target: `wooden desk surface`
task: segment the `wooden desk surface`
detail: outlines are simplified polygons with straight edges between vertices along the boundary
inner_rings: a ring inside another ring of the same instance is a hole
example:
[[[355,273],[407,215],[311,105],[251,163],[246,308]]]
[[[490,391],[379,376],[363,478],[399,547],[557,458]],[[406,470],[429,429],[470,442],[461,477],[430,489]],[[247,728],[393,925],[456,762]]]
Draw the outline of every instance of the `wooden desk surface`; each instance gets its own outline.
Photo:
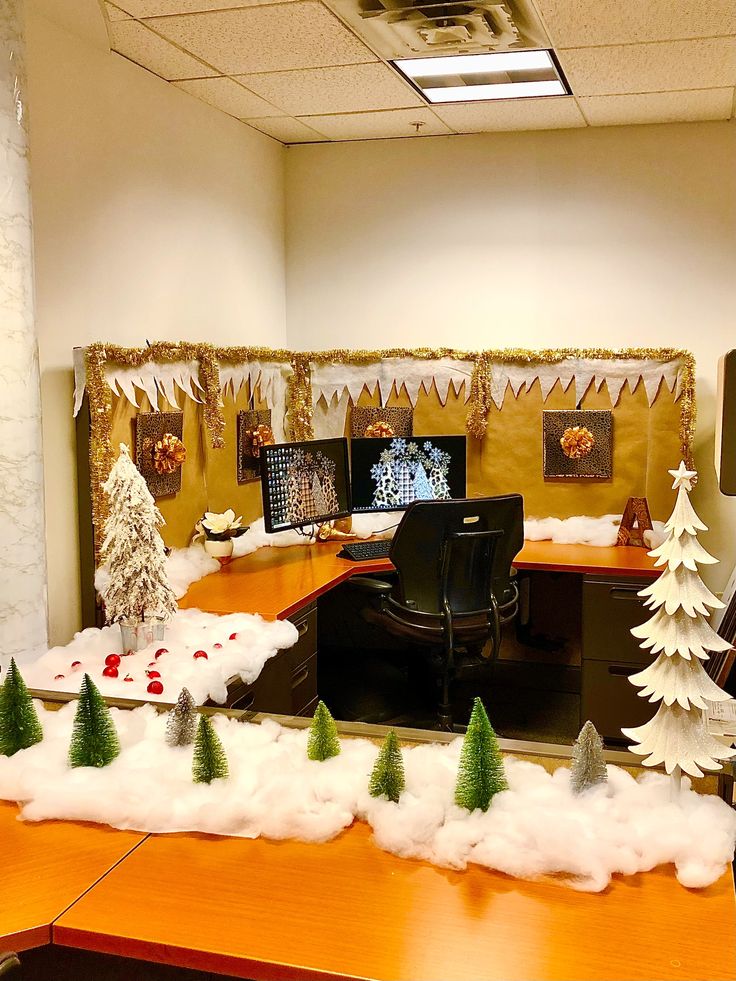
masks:
[[[197,608],[217,614],[236,612],[259,613],[268,619],[284,619],[355,574],[392,571],[393,567],[387,558],[357,563],[336,557],[342,546],[334,541],[309,546],[294,546],[286,548],[263,548],[248,556],[233,561],[219,571],[193,583],[178,605],[183,608]],[[600,547],[581,545],[557,545],[548,541],[525,543],[513,564],[519,569],[625,576],[656,577],[659,573],[646,549],[633,547]]]
[[[0,950],[22,950],[46,944],[50,941],[52,922],[82,894],[147,836],[141,833],[114,831],[106,827],[63,822],[25,823],[17,820],[18,808],[14,803],[0,802],[0,845],[2,852],[0,872]]]
[[[567,981],[627,981],[635,979],[733,979],[736,975],[736,905],[731,871],[709,889],[690,892],[677,883],[669,867],[615,882],[602,894],[590,895],[551,884],[519,881],[475,867],[458,873],[388,855],[371,844],[369,828],[358,823],[326,846],[188,835],[151,836],[55,922],[54,943],[255,979],[358,978],[440,981],[502,981],[556,979]]]

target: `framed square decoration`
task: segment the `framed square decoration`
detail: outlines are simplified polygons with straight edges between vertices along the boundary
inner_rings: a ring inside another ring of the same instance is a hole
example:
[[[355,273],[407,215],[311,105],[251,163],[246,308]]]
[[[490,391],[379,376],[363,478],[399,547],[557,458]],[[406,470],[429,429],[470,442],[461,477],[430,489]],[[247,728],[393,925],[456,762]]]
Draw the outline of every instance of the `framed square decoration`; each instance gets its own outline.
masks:
[[[135,430],[136,464],[145,479],[152,496],[158,498],[176,494],[181,490],[182,466],[186,457],[186,449],[182,441],[183,431],[183,411],[173,412],[140,412],[134,420]]]
[[[589,478],[608,479],[612,477],[613,449],[612,445],[613,429],[613,416],[611,410],[543,410],[543,478],[559,478],[578,479]]]
[[[237,483],[241,484],[260,479],[261,472],[260,451],[260,446],[273,444],[275,440],[271,426],[271,409],[264,410],[240,410],[237,415]]]
[[[413,409],[409,407],[392,406],[380,407],[356,406],[352,408],[350,420],[350,434],[352,438],[358,438],[374,436],[383,438],[398,437],[409,437],[413,435]]]

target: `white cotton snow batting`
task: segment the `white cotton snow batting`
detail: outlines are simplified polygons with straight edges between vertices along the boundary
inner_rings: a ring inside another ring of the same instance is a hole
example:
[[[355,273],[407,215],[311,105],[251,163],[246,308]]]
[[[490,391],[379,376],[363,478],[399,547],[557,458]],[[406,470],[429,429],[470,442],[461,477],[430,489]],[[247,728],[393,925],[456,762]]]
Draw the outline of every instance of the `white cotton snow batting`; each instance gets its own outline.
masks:
[[[460,870],[474,863],[520,878],[554,877],[554,881],[589,891],[603,891],[614,874],[630,875],[672,862],[683,885],[699,889],[717,880],[731,862],[736,834],[736,813],[717,797],[694,794],[687,779],[676,802],[671,801],[669,779],[657,773],[635,779],[625,771],[609,765],[609,782],[577,796],[570,791],[569,769],[561,767],[552,775],[536,764],[505,757],[509,789],[496,795],[488,812],[467,813],[454,804],[454,791],[461,741],[403,748],[407,786],[398,804],[370,797],[367,784],[379,748],[364,739],[342,739],[342,754],[322,763],[307,759],[307,731],[283,728],[270,719],[257,726],[216,715],[213,721],[228,758],[230,777],[207,784],[192,783],[192,747],[170,748],[165,741],[166,716],[148,705],[130,712],[111,710],[123,751],[109,767],[69,769],[66,761],[75,708],[72,704],[52,713],[37,705],[45,741],[8,758],[0,756],[0,799],[25,802],[20,815],[26,820],[73,819],[150,832],[200,831],[213,834],[322,842],[330,840],[358,818],[371,824],[377,846],[402,857],[424,859],[437,865]]]
[[[210,699],[221,704],[226,700],[227,682],[238,675],[247,685],[256,680],[267,660],[296,642],[299,633],[289,621],[266,621],[256,615],[238,613],[220,616],[196,610],[179,610],[166,628],[165,638],[134,654],[122,655],[121,635],[119,625],[82,630],[68,645],[54,648],[23,668],[24,679],[29,688],[78,693],[84,673],[88,673],[104,696],[170,702],[175,701],[182,687],[187,687],[198,705]],[[117,679],[103,675],[106,656],[111,653],[121,655]],[[164,691],[158,695],[147,690],[152,679],[146,674],[148,670],[158,670]],[[197,651],[204,651],[208,657],[193,657]],[[162,649],[167,652],[156,658],[156,651]]]

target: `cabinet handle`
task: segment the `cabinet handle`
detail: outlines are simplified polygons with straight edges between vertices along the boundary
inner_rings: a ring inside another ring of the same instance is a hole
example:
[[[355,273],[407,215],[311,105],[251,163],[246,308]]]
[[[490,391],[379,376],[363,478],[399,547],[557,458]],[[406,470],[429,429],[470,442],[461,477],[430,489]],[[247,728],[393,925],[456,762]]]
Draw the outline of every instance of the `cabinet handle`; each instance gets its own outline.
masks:
[[[291,688],[294,689],[306,681],[309,676],[310,671],[308,666],[304,666],[300,669],[298,669],[292,677],[291,684]]]
[[[306,620],[301,623],[297,625],[298,635],[300,638],[305,636],[308,632],[309,628],[309,622],[310,621]]]
[[[613,600],[640,600],[638,594],[641,587],[637,586],[635,587],[612,587],[609,594]]]
[[[643,669],[638,665],[625,665],[623,664],[619,665],[613,664],[608,666],[608,671],[610,675],[628,677],[632,675]]]
[[[255,699],[255,692],[251,691],[246,695],[235,701],[231,707],[232,709],[247,710],[251,708]]]

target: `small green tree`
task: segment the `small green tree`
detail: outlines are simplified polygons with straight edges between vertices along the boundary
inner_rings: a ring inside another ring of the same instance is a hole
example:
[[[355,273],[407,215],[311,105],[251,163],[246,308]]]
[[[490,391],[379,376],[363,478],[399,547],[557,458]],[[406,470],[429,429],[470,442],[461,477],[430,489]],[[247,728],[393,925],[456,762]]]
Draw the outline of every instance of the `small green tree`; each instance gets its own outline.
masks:
[[[488,808],[494,795],[508,788],[506,780],[503,761],[496,737],[480,698],[476,697],[461,751],[457,781],[455,791],[455,803],[471,812],[478,807],[485,812]]]
[[[190,745],[194,742],[195,732],[196,706],[193,698],[187,688],[183,687],[174,708],[168,714],[165,737],[168,744],[173,747]]]
[[[73,767],[103,767],[108,765],[120,754],[120,742],[109,709],[99,691],[89,675],[85,674],[81,684],[68,757],[69,765]]]
[[[10,756],[43,740],[43,731],[30,695],[15,660],[11,658],[5,679],[0,689],[0,755]]]
[[[603,756],[603,742],[595,727],[591,721],[586,721],[573,745],[572,761],[570,783],[573,794],[579,794],[591,787],[608,781],[607,769]]]
[[[399,742],[395,733],[392,729],[386,736],[371,774],[369,786],[369,793],[374,797],[386,796],[390,801],[398,802],[401,794],[405,787],[405,778],[403,762]]]
[[[227,777],[229,772],[227,757],[221,742],[214,728],[211,717],[201,714],[197,730],[194,745],[192,775],[195,783],[210,783],[215,779]]]
[[[323,761],[340,754],[340,744],[335,723],[325,704],[320,700],[315,711],[309,733],[307,753],[310,760]]]

